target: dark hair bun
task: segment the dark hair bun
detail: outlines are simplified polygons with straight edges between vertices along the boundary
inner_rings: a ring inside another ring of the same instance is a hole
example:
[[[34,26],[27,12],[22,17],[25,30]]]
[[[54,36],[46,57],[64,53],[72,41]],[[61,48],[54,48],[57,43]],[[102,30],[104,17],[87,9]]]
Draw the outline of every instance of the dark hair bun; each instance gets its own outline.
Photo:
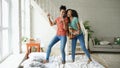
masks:
[[[62,5],[61,4],[60,9],[61,10],[63,10],[61,9],[66,10],[66,6]]]

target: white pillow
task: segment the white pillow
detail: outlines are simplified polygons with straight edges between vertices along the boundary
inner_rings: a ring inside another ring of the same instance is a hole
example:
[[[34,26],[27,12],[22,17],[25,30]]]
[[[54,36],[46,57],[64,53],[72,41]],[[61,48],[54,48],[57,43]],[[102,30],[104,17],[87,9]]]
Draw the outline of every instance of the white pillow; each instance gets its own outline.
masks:
[[[45,68],[45,65],[42,63],[36,61],[32,61],[29,59],[25,60],[21,65],[22,66],[25,68]]]
[[[111,43],[108,41],[100,41],[100,45],[107,45]]]
[[[45,60],[46,56],[46,53],[42,52],[31,52],[28,57],[29,57],[30,60],[35,61],[40,61]]]

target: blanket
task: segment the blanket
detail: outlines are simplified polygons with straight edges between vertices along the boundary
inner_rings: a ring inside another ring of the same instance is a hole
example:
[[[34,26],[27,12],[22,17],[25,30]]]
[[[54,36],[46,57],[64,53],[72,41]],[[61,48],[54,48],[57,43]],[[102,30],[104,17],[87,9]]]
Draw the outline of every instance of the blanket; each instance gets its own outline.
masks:
[[[104,66],[100,64],[96,61],[93,59],[91,60],[93,61],[88,64],[87,65],[88,58],[84,55],[76,55],[75,60],[75,62],[72,62],[71,57],[71,55],[66,56],[66,64],[62,64],[61,60],[61,56],[51,56],[49,59],[49,63],[45,63],[45,64],[41,62],[44,60],[45,60],[46,54],[47,53],[32,53],[29,55],[29,59],[25,60],[22,64],[23,67],[26,68],[106,68]]]

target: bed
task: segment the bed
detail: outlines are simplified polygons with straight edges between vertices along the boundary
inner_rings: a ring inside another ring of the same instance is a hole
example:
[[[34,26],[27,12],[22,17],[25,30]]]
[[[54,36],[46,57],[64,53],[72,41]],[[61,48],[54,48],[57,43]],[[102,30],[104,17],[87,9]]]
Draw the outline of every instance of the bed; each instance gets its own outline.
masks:
[[[29,54],[29,58],[24,61],[22,61],[24,62],[20,65],[24,67],[22,68],[105,68],[105,67],[97,62],[93,59],[92,58],[93,61],[88,64],[87,63],[88,58],[84,55],[76,55],[76,57],[75,62],[71,62],[71,55],[67,55],[66,58],[66,64],[62,64],[61,61],[61,56],[50,56],[49,60],[50,58],[49,63],[47,63],[43,64],[42,61],[45,60],[46,54],[47,53],[41,52],[33,52]]]

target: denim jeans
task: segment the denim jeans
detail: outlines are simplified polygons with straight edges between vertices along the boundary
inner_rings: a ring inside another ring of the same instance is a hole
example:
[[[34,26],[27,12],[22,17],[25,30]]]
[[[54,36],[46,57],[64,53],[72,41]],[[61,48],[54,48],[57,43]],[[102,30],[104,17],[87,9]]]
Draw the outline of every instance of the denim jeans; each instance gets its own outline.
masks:
[[[62,56],[62,62],[65,62],[65,47],[67,39],[67,37],[65,36],[58,36],[56,35],[50,43],[47,50],[46,60],[49,60],[50,52],[51,54],[51,49],[54,45],[56,43],[60,40],[60,49]]]
[[[81,34],[72,39],[72,60],[74,61],[75,60],[75,56],[76,46],[77,39],[79,39],[80,43],[80,45],[83,51],[84,51],[88,58],[90,58],[90,55],[88,51],[85,46],[84,36],[82,32]]]

